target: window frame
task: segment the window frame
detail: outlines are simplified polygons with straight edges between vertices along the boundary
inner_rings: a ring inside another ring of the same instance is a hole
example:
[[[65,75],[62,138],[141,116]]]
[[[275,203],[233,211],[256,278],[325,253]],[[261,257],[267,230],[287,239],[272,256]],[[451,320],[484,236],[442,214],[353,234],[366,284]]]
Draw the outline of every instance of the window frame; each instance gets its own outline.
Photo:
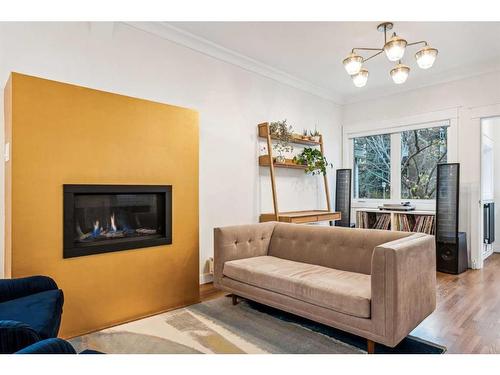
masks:
[[[354,198],[354,188],[352,188],[352,208],[375,208],[384,203],[398,203],[402,201],[401,196],[401,132],[410,130],[423,129],[435,127],[447,126],[447,162],[457,162],[458,148],[458,131],[457,126],[458,108],[454,109],[436,112],[375,123],[360,123],[343,127],[343,168],[354,168],[354,149],[353,138],[366,136],[370,136],[384,134],[390,134],[391,138],[391,178],[390,199],[382,199]],[[419,210],[435,210],[435,199],[423,200],[425,199],[404,199],[404,201],[410,201]],[[354,184],[354,175],[352,182]]]

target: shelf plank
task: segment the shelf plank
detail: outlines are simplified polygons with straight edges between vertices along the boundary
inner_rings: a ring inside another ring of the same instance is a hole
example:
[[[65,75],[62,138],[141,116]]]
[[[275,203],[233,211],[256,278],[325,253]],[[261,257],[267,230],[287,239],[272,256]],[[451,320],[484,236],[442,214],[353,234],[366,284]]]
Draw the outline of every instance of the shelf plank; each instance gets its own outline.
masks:
[[[293,162],[293,159],[287,159],[286,158],[285,163],[278,163],[274,162],[273,164],[275,168],[280,168],[299,169],[304,170],[308,167],[305,165],[297,164]],[[269,155],[263,155],[259,156],[259,165],[262,166],[269,166],[270,164],[270,160]]]
[[[312,140],[306,139],[302,139],[301,135],[296,133],[293,133],[292,137],[294,138],[289,142],[291,143],[304,145],[313,146],[317,146],[321,145],[321,142],[317,142]],[[268,127],[268,123],[263,123],[258,125],[259,133],[259,137],[262,138],[267,138]],[[271,135],[271,139],[275,140],[277,139],[275,136]]]
[[[340,220],[341,216],[340,212],[331,211],[325,210],[307,210],[305,211],[297,211],[283,212],[279,213],[278,217],[280,222],[297,223],[307,223],[325,221],[331,221]],[[260,222],[275,221],[275,213],[265,213],[260,215]]]
[[[407,211],[389,210],[381,210],[377,208],[375,208],[371,209],[371,208],[367,209],[359,208],[360,209],[355,209],[355,211],[359,211],[377,213],[385,213],[390,214],[388,213],[401,214],[417,215],[428,216],[433,216],[435,215],[435,211],[414,210]]]

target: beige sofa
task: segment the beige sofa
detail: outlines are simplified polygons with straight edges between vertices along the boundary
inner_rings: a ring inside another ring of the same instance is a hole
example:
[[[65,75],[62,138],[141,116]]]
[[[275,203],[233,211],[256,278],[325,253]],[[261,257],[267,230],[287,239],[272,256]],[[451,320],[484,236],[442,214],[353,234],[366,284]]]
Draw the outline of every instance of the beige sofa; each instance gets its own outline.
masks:
[[[373,353],[374,341],[393,348],[435,309],[436,289],[435,245],[433,236],[418,233],[290,224],[273,222],[218,228],[214,229],[214,285],[233,294],[233,301],[239,296],[281,309],[368,339],[368,351]]]

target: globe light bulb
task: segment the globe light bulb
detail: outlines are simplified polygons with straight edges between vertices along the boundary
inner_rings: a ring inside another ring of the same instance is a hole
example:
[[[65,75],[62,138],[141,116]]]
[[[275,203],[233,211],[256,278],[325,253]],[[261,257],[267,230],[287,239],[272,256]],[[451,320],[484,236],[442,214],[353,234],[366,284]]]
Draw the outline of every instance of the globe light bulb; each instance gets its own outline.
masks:
[[[396,61],[401,60],[404,54],[407,45],[407,41],[401,38],[394,34],[384,46],[384,50],[388,59],[391,61]]]
[[[349,75],[353,75],[357,74],[361,70],[363,61],[362,57],[354,53],[352,53],[347,56],[347,58],[343,60],[343,64],[346,70]]]
[[[407,66],[402,64],[398,64],[397,66],[390,71],[390,74],[394,82],[394,83],[399,84],[405,83],[407,79],[410,71],[410,68]]]
[[[415,56],[418,66],[422,69],[427,69],[432,67],[436,59],[438,52],[438,50],[429,46],[425,46],[415,54]]]
[[[351,76],[353,82],[356,87],[364,87],[366,84],[368,79],[369,73],[367,69],[362,69],[356,74]]]

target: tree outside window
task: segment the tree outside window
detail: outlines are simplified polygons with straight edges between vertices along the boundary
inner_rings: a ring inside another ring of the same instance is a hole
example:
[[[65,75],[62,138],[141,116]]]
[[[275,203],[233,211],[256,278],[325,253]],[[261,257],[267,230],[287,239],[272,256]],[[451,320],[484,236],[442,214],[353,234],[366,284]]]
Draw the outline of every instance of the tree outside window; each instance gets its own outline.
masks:
[[[391,153],[391,138],[389,134],[371,136],[353,138],[354,148],[354,195],[356,198],[377,199],[390,199]]]
[[[401,132],[401,199],[435,199],[436,191],[436,171],[438,163],[445,163],[447,160],[447,127],[437,127],[433,128],[421,129]]]

